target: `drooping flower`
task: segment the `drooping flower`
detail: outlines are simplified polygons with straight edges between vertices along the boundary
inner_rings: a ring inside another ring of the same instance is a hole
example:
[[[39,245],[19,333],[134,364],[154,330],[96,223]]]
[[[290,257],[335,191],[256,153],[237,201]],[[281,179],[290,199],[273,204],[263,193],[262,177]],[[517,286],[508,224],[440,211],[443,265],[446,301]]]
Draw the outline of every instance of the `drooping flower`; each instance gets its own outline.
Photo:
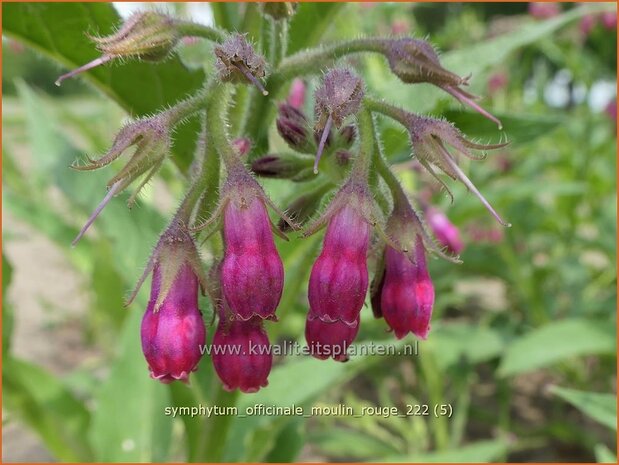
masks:
[[[326,223],[327,227],[322,251],[312,267],[309,281],[308,296],[310,307],[306,324],[306,339],[311,348],[319,342],[328,342],[330,346],[342,348],[349,345],[357,334],[359,322],[359,314],[364,303],[368,285],[367,255],[370,239],[372,202],[366,186],[351,179],[339,191],[322,217],[308,227],[305,234],[310,234]],[[345,353],[333,354],[337,360],[345,360]],[[326,358],[318,354],[312,354],[320,358]]]
[[[78,74],[96,67],[115,59],[137,58],[148,61],[160,61],[166,58],[172,51],[182,36],[177,30],[174,19],[164,14],[152,11],[138,12],[132,15],[127,19],[116,33],[106,37],[91,37],[102,55],[98,58],[70,72],[59,77],[55,85],[60,85],[63,81]]]
[[[256,317],[275,319],[275,311],[281,297],[284,281],[284,273],[283,264],[275,246],[271,224],[266,207],[266,197],[253,178],[244,173],[237,177],[231,174],[223,189],[223,218],[224,258],[221,270],[223,294],[233,314],[239,319],[246,320]]]
[[[420,236],[417,236],[414,254],[406,254],[387,245],[385,252],[385,269],[380,292],[380,310],[385,320],[394,332],[397,338],[401,339],[411,332],[422,339],[426,339],[430,328],[430,323],[434,301],[434,287],[427,268],[425,252]]]
[[[263,327],[262,319],[257,317],[244,321],[226,317],[220,313],[220,319],[213,340],[211,353],[214,368],[225,389],[229,391],[237,389],[245,393],[253,393],[268,385],[268,377],[272,364],[272,355],[268,337]]]
[[[169,383],[175,380],[187,382],[189,374],[196,369],[202,355],[201,347],[205,344],[205,327],[198,305],[199,285],[204,283],[197,250],[188,232],[178,225],[174,225],[165,232],[156,248],[145,274],[153,270],[150,300],[141,325],[141,337],[143,352],[148,364],[152,377],[164,383]]]

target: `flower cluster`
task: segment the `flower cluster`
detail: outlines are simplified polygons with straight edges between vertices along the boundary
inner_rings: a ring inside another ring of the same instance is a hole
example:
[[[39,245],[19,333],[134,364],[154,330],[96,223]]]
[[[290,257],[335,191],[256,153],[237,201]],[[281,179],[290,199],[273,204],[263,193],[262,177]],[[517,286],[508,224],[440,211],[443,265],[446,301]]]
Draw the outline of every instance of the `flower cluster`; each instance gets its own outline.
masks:
[[[108,183],[109,191],[75,240],[79,240],[111,199],[139,179],[130,204],[171,154],[175,126],[195,113],[202,113],[203,127],[188,177],[191,184],[178,209],[156,245],[145,272],[129,301],[134,299],[142,282],[152,273],[151,292],[141,329],[142,348],[152,377],[166,384],[175,380],[187,382],[191,372],[196,370],[209,340],[212,364],[225,389],[253,393],[266,386],[273,362],[268,327],[278,322],[277,310],[284,291],[284,263],[278,251],[275,235],[287,240],[286,234],[304,228],[300,240],[325,229],[322,248],[311,267],[307,289],[306,342],[312,357],[348,361],[347,349],[360,333],[363,309],[369,291],[372,311],[399,340],[410,333],[425,340],[430,332],[435,293],[428,265],[430,252],[455,262],[464,245],[457,227],[428,198],[419,199],[421,211],[399,182],[383,153],[376,116],[392,118],[409,133],[411,153],[417,164],[446,187],[436,170],[464,184],[502,225],[507,225],[458,165],[457,154],[478,160],[474,152],[500,148],[506,144],[483,145],[469,140],[449,122],[419,115],[370,97],[362,79],[353,69],[331,65],[342,53],[327,54],[321,49],[288,56],[273,43],[269,52],[250,42],[249,35],[224,32],[157,13],[134,14],[113,36],[94,39],[102,57],[60,78],[64,79],[117,58],[159,61],[170,55],[182,37],[201,37],[216,42],[213,48],[214,74],[197,93],[157,114],[133,121],[120,130],[107,154],[73,166],[80,171],[104,168],[134,147],[126,164]],[[407,84],[431,83],[501,125],[499,120],[476,104],[473,96],[462,89],[469,82],[443,67],[435,50],[427,41],[405,37],[355,42],[338,50],[382,52],[392,72]],[[279,210],[263,190],[258,178],[294,181],[296,188],[286,213]],[[294,3],[258,6],[277,29],[296,13]],[[209,298],[212,318],[205,320],[198,306],[200,290]],[[323,71],[309,106],[311,73]],[[270,145],[267,135],[272,121],[282,142]],[[301,71],[291,84],[287,98],[275,101],[295,75],[290,70]],[[199,249],[209,247],[208,259],[203,261]],[[276,225],[269,215],[271,209],[281,218]],[[208,338],[207,326],[216,328]],[[377,260],[367,260],[372,251]],[[255,88],[239,89],[249,83]]]

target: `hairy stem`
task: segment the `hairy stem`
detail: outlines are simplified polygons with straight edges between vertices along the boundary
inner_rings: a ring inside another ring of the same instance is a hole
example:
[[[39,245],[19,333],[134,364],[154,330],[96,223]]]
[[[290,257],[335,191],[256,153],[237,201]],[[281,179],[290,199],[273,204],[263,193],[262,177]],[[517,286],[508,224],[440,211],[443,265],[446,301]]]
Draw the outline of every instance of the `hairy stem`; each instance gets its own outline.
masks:
[[[227,36],[226,32],[212,27],[188,21],[175,21],[176,30],[185,36],[199,37],[216,42],[223,42]]]
[[[361,38],[329,45],[324,47],[299,52],[284,59],[279,66],[273,76],[279,81],[284,82],[297,76],[320,73],[327,66],[329,66],[338,59],[349,54],[367,52],[384,53],[385,49],[385,40],[376,38]]]

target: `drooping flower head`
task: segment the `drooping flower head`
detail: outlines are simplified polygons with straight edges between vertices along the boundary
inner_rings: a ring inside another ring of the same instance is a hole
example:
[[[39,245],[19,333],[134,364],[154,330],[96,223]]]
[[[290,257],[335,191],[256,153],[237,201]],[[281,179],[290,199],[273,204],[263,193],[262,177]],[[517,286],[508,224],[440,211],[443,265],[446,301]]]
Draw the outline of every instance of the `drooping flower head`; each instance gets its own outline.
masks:
[[[266,77],[266,62],[263,56],[259,55],[248,41],[245,35],[236,33],[232,35],[221,44],[214,47],[214,52],[217,58],[216,63],[219,77],[223,82],[249,83],[255,85],[265,96],[269,94],[260,80]]]
[[[55,85],[60,85],[64,80],[118,58],[137,58],[148,61],[160,61],[166,58],[172,51],[182,36],[177,30],[174,19],[164,14],[152,11],[138,12],[132,15],[127,19],[116,33],[105,37],[91,37],[102,55],[98,58],[58,78]]]
[[[356,334],[359,314],[364,302],[368,286],[367,254],[369,245],[371,229],[370,213],[372,206],[367,186],[349,180],[337,194],[323,216],[306,231],[306,235],[316,231],[322,224],[327,223],[327,227],[322,251],[312,267],[309,283],[308,296],[310,307],[306,324],[306,336],[310,345],[322,339],[315,331],[324,331],[324,337],[331,341],[332,345],[340,346],[345,343],[349,344]]]
[[[135,146],[135,151],[127,163],[108,183],[108,193],[90,217],[78,235],[73,242],[73,246],[78,242],[113,196],[117,195],[137,179],[144,176],[142,181],[129,199],[128,204],[132,206],[141,190],[161,167],[170,150],[171,145],[170,128],[171,124],[168,114],[164,112],[152,117],[137,120],[128,124],[121,129],[107,153],[98,159],[88,159],[85,165],[73,164],[71,168],[82,171],[95,170],[107,166],[127,151],[130,147]]]
[[[144,275],[153,270],[150,300],[141,325],[141,337],[143,352],[148,364],[152,377],[164,383],[169,383],[175,380],[187,382],[189,374],[196,369],[202,355],[201,347],[205,342],[205,327],[198,305],[199,284],[204,285],[205,281],[200,265],[199,257],[193,241],[186,229],[177,224],[172,226],[162,235]],[[137,288],[131,299],[137,294]],[[143,276],[139,284],[146,278]]]
[[[347,69],[337,68],[331,70],[324,76],[322,86],[317,89],[315,93],[315,131],[321,134],[318,146],[314,168],[314,172],[318,173],[318,165],[333,124],[337,128],[341,128],[345,120],[359,111],[365,92],[363,82],[360,78]]]
[[[434,301],[434,287],[427,268],[425,250],[420,236],[417,236],[414,253],[406,254],[390,246],[386,247],[384,260],[385,264],[384,274],[379,292],[380,300],[380,311],[382,316],[393,331],[398,339],[401,339],[411,332],[422,339],[426,339],[430,328],[430,323]]]
[[[474,101],[477,97],[463,90],[461,86],[466,86],[470,77],[461,77],[456,74],[445,69],[441,64],[437,53],[429,43],[421,39],[405,38],[384,40],[383,45],[383,52],[387,59],[393,73],[406,83],[430,83],[440,88],[454,97],[462,103],[469,106],[473,109],[494,122],[502,129],[502,124],[498,119],[485,110]]]
[[[266,207],[270,202],[256,181],[244,171],[231,172],[222,190],[222,198],[220,206],[223,212],[224,259],[222,263],[221,276],[223,295],[232,312],[238,319],[248,320],[254,317],[275,319],[275,311],[281,297],[284,281],[283,263],[275,246],[271,222]]]

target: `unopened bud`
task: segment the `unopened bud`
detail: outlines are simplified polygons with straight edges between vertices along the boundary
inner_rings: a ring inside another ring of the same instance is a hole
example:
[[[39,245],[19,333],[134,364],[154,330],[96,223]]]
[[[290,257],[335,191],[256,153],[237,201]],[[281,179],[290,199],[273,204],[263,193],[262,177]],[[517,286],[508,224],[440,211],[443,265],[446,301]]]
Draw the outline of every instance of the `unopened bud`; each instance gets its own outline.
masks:
[[[129,17],[117,32],[109,36],[103,37],[91,37],[102,54],[99,58],[58,78],[55,84],[60,85],[63,80],[117,58],[136,58],[148,61],[160,61],[166,58],[172,51],[182,36],[177,29],[173,18],[158,12],[148,11],[150,12],[138,12]]]
[[[270,16],[275,20],[283,20],[288,19],[292,17],[296,11],[298,7],[298,3],[292,2],[265,2],[264,5],[264,13],[269,16]]]
[[[304,181],[313,177],[312,169],[313,159],[307,156],[286,154],[284,155],[267,155],[257,159],[252,162],[252,171],[262,177],[285,179],[290,179],[296,182]]]
[[[295,151],[303,153],[315,153],[315,145],[309,136],[310,133],[307,120],[303,112],[288,103],[279,105],[278,116],[276,121],[276,125],[278,132],[285,142]]]
[[[266,62],[263,56],[257,54],[244,35],[240,34],[233,34],[221,44],[214,48],[214,52],[217,58],[216,65],[220,80],[225,82],[248,83],[255,85],[264,95],[269,95],[260,80],[266,77]]]

